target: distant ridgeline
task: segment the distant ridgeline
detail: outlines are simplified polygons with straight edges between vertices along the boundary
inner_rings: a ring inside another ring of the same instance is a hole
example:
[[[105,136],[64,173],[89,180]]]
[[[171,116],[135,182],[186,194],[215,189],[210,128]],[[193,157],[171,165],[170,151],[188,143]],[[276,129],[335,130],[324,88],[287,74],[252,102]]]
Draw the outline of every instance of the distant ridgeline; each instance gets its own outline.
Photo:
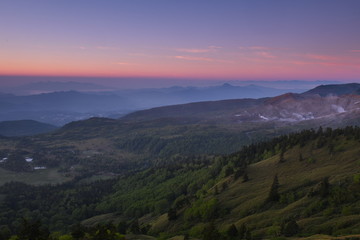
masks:
[[[53,131],[58,128],[52,125],[35,121],[31,120],[19,120],[17,121],[6,121],[0,122],[0,135],[5,136],[11,137],[12,136],[26,136],[44,133],[52,131]]]
[[[5,239],[14,234],[25,240],[30,233],[36,239],[56,239],[124,239],[123,234],[143,234],[155,236],[165,239],[179,235],[207,240],[222,239],[255,239],[297,236],[308,236],[316,234],[341,235],[360,234],[360,173],[359,168],[360,127],[347,127],[342,129],[318,128],[281,136],[268,141],[245,146],[238,152],[224,156],[201,155],[192,157],[176,155],[156,162],[148,169],[130,172],[126,175],[106,180],[87,182],[81,177],[60,185],[33,186],[15,182],[7,183],[0,187],[1,200],[0,211],[0,238]],[[61,231],[69,234],[61,236],[55,231]]]

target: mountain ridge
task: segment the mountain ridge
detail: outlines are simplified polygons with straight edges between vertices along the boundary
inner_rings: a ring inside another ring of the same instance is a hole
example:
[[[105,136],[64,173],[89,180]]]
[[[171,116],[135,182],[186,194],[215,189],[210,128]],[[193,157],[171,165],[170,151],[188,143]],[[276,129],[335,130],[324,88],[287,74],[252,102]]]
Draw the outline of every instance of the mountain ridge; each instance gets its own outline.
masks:
[[[355,95],[359,95],[360,84],[358,83],[350,83],[346,84],[341,84],[321,85],[314,88],[303,93],[301,94],[304,95],[315,95],[315,94],[319,95],[323,97],[329,95],[334,95],[336,96],[353,94]]]
[[[0,122],[0,135],[8,137],[30,136],[32,135],[41,134],[49,132],[54,131],[59,128],[56,127],[56,126],[45,123],[38,122],[33,120],[20,120],[16,121],[6,121]]]

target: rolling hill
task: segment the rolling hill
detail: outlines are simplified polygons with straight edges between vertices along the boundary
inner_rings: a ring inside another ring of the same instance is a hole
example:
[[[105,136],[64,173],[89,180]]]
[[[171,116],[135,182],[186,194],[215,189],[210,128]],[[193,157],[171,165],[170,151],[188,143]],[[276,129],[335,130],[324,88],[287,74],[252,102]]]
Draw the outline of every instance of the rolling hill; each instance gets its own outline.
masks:
[[[2,144],[0,150],[8,153],[25,151],[24,155],[37,155],[39,159],[46,159],[45,165],[61,166],[68,170],[75,164],[79,164],[92,173],[93,169],[120,172],[129,168],[145,167],[153,164],[156,159],[166,159],[177,154],[185,156],[208,154],[228,154],[247,144],[271,138],[279,135],[310,128],[325,127],[344,127],[348,125],[358,125],[360,121],[359,107],[360,97],[356,95],[325,96],[290,93],[270,98],[229,100],[193,103],[155,108],[136,112],[119,119],[95,118],[70,123],[52,133],[30,137],[20,140],[1,140]],[[72,161],[67,160],[71,156]],[[39,149],[48,149],[44,151]]]
[[[350,83],[348,84],[337,84],[321,85],[305,92],[304,91],[303,95],[319,95],[323,97],[325,96],[332,95],[338,96],[343,95],[347,95],[352,94],[359,95],[360,85],[359,83]]]
[[[21,120],[17,121],[8,121],[0,122],[0,135],[9,137],[14,136],[27,136],[39,134],[48,132],[53,131],[57,129],[58,128],[54,126],[49,124],[39,122],[31,120]]]

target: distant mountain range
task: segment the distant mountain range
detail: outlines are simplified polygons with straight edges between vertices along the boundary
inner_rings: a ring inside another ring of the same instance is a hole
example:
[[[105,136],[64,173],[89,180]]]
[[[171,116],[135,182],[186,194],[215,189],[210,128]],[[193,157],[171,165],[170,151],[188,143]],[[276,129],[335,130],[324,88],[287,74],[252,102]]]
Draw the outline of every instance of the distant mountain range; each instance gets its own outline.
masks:
[[[55,125],[60,126],[70,122],[95,117],[103,117],[118,118],[124,116],[121,121],[152,121],[158,119],[186,119],[186,123],[206,123],[227,124],[252,123],[261,124],[267,122],[283,126],[303,122],[308,124],[336,126],[340,122],[352,124],[357,122],[360,111],[360,84],[356,83],[336,85],[322,85],[302,93],[287,93],[271,97],[256,98],[265,95],[275,95],[283,90],[261,87],[252,85],[241,87],[225,84],[221,86],[203,88],[187,87],[176,87],[161,89],[147,89],[97,93],[83,93],[74,91],[66,92],[58,92],[25,96],[17,96],[9,94],[0,94],[0,120],[9,122],[3,125],[0,135],[9,136],[31,135],[53,130]],[[228,100],[212,101],[204,101],[151,108],[146,110],[134,111],[140,109],[176,103],[189,102],[204,99],[221,99],[227,96]],[[238,96],[252,96],[253,98],[230,99]],[[27,119],[40,122],[35,127],[35,122],[16,120]],[[12,120],[16,121],[13,125],[9,125]],[[131,111],[135,112],[123,116]]]
[[[30,86],[37,91],[47,91],[55,87],[62,89],[67,89],[64,87],[74,87],[75,90],[84,87],[97,91],[93,92],[63,91],[22,96],[18,96],[10,94],[0,94],[0,121],[29,119],[48,123],[59,126],[63,125],[69,122],[94,117],[107,117],[118,118],[130,112],[138,110],[161,106],[203,101],[213,101],[225,99],[254,98],[269,97],[278,95],[289,91],[298,92],[303,90],[295,89],[278,89],[258,86],[254,85],[242,86],[235,86],[228,84],[224,84],[220,86],[204,87],[181,87],[177,86],[169,88],[139,89],[108,91],[100,86],[92,84],[82,84],[73,82],[67,83],[47,83],[35,83]],[[29,89],[29,85],[25,88]]]
[[[75,152],[81,152],[92,148],[96,149],[97,154],[103,154],[112,158],[117,155],[127,163],[130,158],[137,159],[150,159],[160,157],[168,157],[176,153],[189,154],[214,154],[231,153],[243,145],[282,134],[320,126],[327,127],[341,127],[349,125],[360,125],[360,96],[340,93],[336,90],[349,87],[348,92],[352,93],[358,88],[360,84],[352,84],[347,86],[339,84],[339,88],[329,87],[324,97],[320,96],[315,89],[302,94],[288,93],[273,97],[254,99],[239,99],[201,102],[160,107],[135,112],[118,119],[100,118],[91,118],[86,120],[71,122],[54,132],[34,138],[31,142],[35,146],[44,144],[58,148],[62,146],[72,146]],[[324,93],[322,86],[317,89]]]
[[[47,81],[43,82],[35,82],[27,84],[14,87],[8,87],[3,89],[7,93],[11,93],[17,95],[31,95],[45,93],[49,93],[59,91],[72,91],[87,92],[91,92],[108,91],[112,90],[111,88],[97,84],[91,83],[87,83],[71,81],[64,82],[54,81]]]
[[[124,117],[124,119],[132,119],[140,121],[145,120],[161,118],[171,118],[188,117],[203,122],[216,122],[229,123],[274,121],[284,123],[289,122],[297,122],[307,120],[331,121],[352,119],[360,114],[360,95],[358,95],[360,88],[360,84],[352,83],[353,84],[333,85],[323,85],[300,94],[292,93],[288,93],[271,98],[249,99],[226,100],[214,102],[200,102],[173,106],[161,107],[135,112]]]

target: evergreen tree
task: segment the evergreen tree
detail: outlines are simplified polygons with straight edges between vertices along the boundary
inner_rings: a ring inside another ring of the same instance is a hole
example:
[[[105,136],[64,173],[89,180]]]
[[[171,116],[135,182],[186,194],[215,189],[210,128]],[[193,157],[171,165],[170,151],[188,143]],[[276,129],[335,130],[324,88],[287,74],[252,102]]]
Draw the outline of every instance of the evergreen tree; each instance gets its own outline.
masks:
[[[169,221],[176,220],[177,216],[177,214],[176,209],[172,208],[170,208],[168,212],[168,219]]]
[[[130,228],[130,232],[134,233],[135,234],[139,234],[141,232],[140,229],[139,223],[138,220],[134,220],[130,225],[129,228]]]
[[[247,173],[246,172],[243,176],[243,182],[242,180],[243,183],[249,181],[249,178]]]
[[[233,223],[228,229],[226,232],[226,235],[232,239],[233,238],[237,237],[238,235],[238,231],[235,225]]]
[[[248,231],[246,226],[245,224],[241,224],[238,230],[238,233],[239,239],[244,239],[247,231]]]
[[[9,227],[6,225],[2,225],[4,226],[0,226],[0,240],[5,240],[9,239],[11,235],[11,231]]]
[[[285,161],[284,155],[285,151],[283,148],[280,153],[279,162],[280,163],[286,162]]]
[[[214,190],[214,195],[218,195],[219,193],[218,187],[219,186],[215,185]]]
[[[213,222],[212,222],[208,224],[207,224],[204,229],[203,234],[203,240],[211,240],[220,239],[220,235]]]
[[[297,223],[294,218],[292,218],[287,221],[287,222],[282,225],[282,234],[283,234],[287,237],[293,236],[299,232],[299,227]]]
[[[277,173],[274,177],[272,185],[270,189],[270,190],[267,200],[269,202],[277,202],[280,198],[280,196],[278,192],[279,185]]]
[[[18,233],[18,239],[21,240],[47,240],[49,236],[49,231],[41,226],[41,222],[39,220],[32,222],[29,221],[25,219],[22,219],[22,221],[19,232]]]
[[[244,239],[249,240],[253,239],[252,238],[252,235],[250,229],[247,229],[244,235]]]
[[[83,238],[85,234],[85,229],[79,222],[78,224],[74,225],[71,230],[71,235],[75,240]]]
[[[121,234],[126,234],[127,227],[127,223],[124,221],[120,221],[117,226],[117,231]]]
[[[184,236],[183,240],[189,240],[190,239],[189,234],[186,233]]]
[[[330,185],[327,177],[325,178],[321,181],[320,186],[319,193],[322,198],[323,198],[327,197],[329,193]]]

